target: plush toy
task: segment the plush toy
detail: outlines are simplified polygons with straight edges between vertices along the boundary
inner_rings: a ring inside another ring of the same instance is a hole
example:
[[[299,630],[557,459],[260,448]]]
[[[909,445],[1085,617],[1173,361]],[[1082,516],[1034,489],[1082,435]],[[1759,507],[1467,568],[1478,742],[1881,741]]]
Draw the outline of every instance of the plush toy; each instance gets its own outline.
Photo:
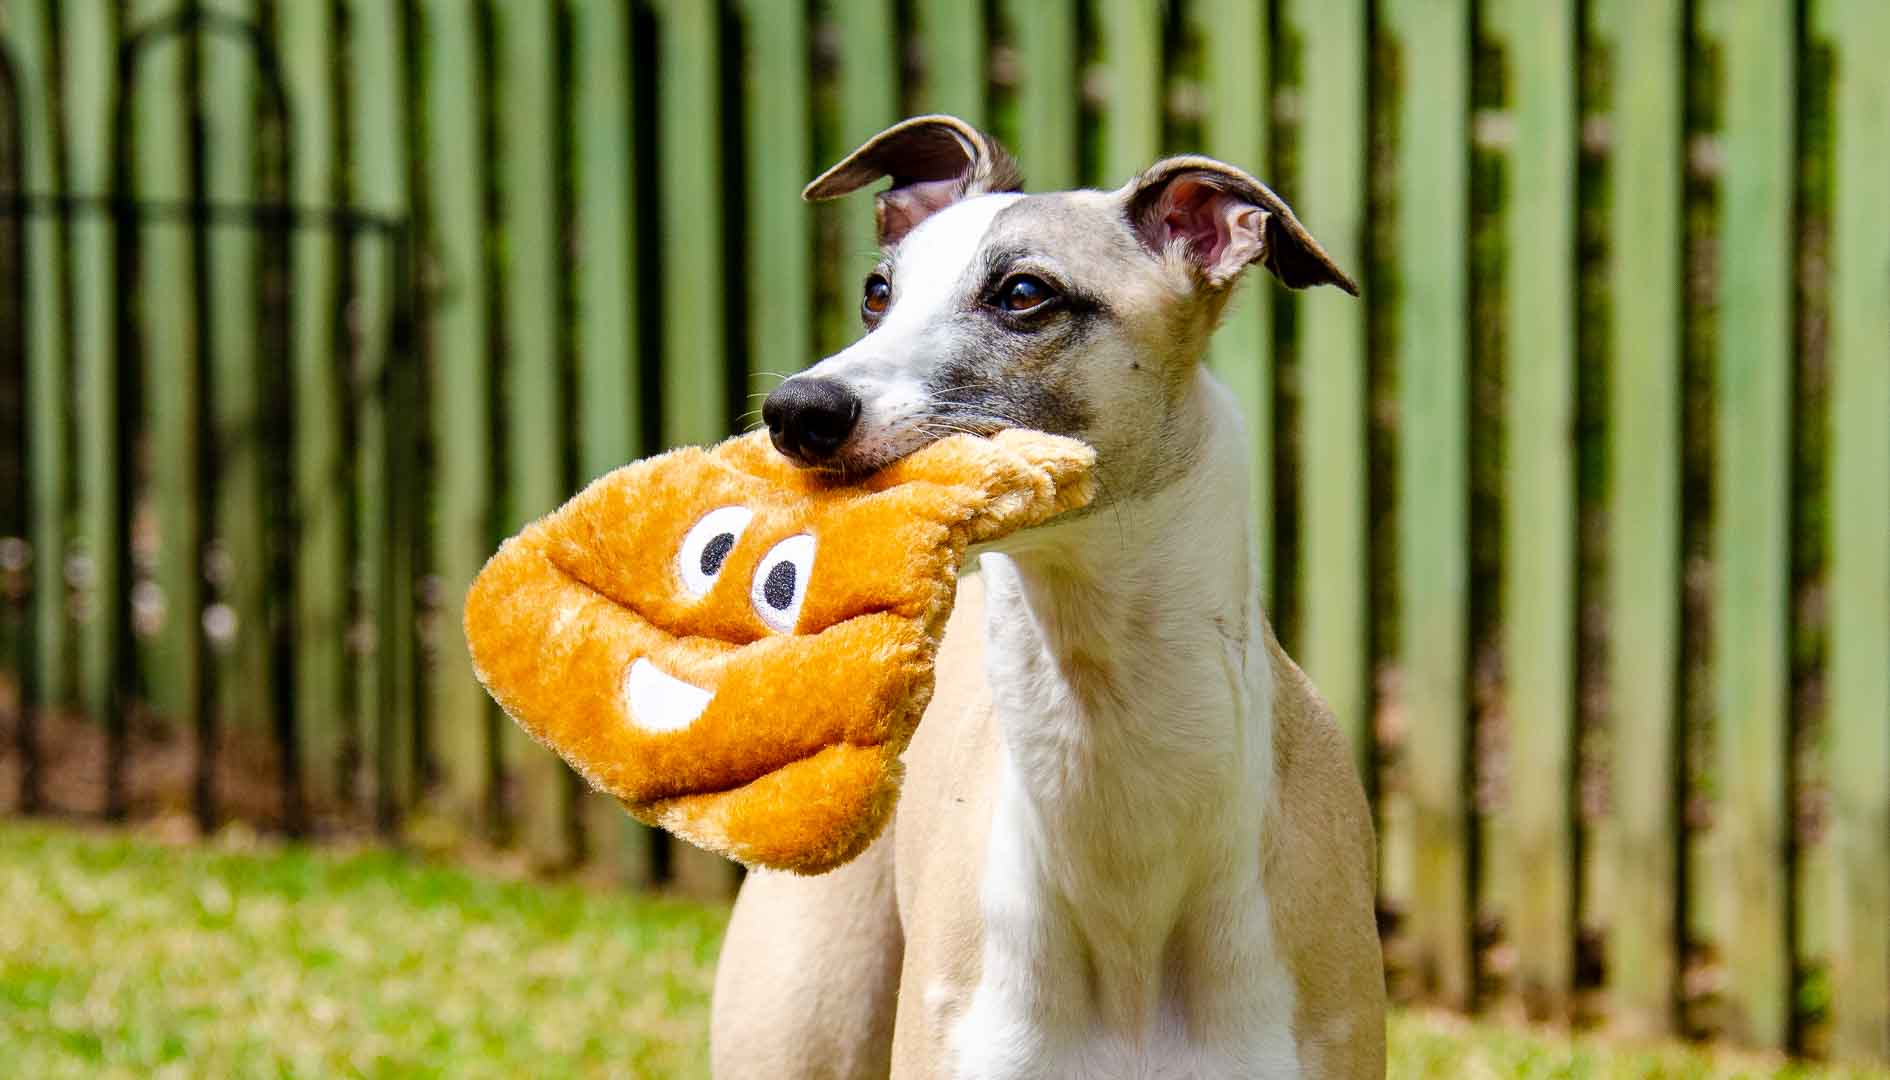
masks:
[[[1094,452],[1078,441],[1011,429],[986,439],[962,434],[938,441],[870,476],[852,481],[794,467],[758,432],[706,449],[684,448],[615,470],[502,546],[475,581],[465,603],[465,629],[479,679],[513,719],[638,818],[746,864],[819,874],[863,852],[887,822],[899,789],[902,753],[932,693],[934,656],[956,593],[957,573],[967,545],[1007,535],[1089,502]]]

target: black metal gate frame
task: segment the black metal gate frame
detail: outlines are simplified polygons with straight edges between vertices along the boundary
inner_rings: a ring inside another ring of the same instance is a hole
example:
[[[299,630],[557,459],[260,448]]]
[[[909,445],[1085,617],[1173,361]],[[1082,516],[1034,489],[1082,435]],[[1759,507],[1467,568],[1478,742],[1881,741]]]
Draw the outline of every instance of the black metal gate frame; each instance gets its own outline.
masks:
[[[13,219],[16,310],[27,311],[26,221],[41,217],[66,226],[87,217],[111,222],[117,302],[112,354],[115,391],[109,437],[114,457],[111,543],[102,554],[117,596],[101,597],[99,616],[112,621],[96,720],[107,732],[106,817],[125,815],[129,716],[143,695],[129,595],[133,574],[131,521],[136,492],[135,438],[145,410],[143,353],[138,329],[141,226],[149,222],[191,225],[197,314],[192,364],[200,394],[188,423],[197,431],[194,567],[201,574],[215,512],[219,449],[213,414],[213,326],[204,309],[209,292],[206,232],[212,226],[256,229],[262,236],[263,266],[284,284],[273,310],[266,290],[259,306],[265,345],[258,352],[264,499],[263,511],[270,706],[281,771],[284,822],[292,834],[306,830],[308,817],[299,756],[295,640],[301,589],[295,552],[300,519],[295,471],[294,382],[284,369],[292,353],[293,233],[322,229],[335,235],[346,268],[358,237],[380,237],[392,261],[388,354],[371,384],[349,376],[349,334],[338,335],[336,372],[345,433],[351,435],[360,401],[377,396],[383,403],[385,529],[381,539],[387,576],[373,606],[383,652],[414,634],[414,572],[422,561],[419,490],[421,373],[414,347],[416,273],[412,223],[404,216],[350,207],[302,207],[282,200],[233,203],[203,198],[203,127],[197,108],[190,110],[192,199],[137,200],[130,152],[138,67],[155,44],[195,33],[229,36],[247,47],[257,66],[273,128],[283,189],[293,174],[293,113],[275,48],[259,24],[227,14],[203,11],[193,2],[180,12],[140,27],[119,45],[111,137],[111,192],[97,195],[20,193],[24,167],[0,199],[0,218]],[[44,706],[31,571],[13,598],[28,614],[20,623],[18,747],[22,760],[21,807],[32,812],[43,803],[37,717]],[[217,734],[214,658],[201,617],[181,619],[199,657],[194,812],[203,828],[213,827],[218,813],[212,781]],[[49,332],[23,318],[14,330],[22,397],[17,432],[22,536],[30,536],[33,473],[25,388],[29,332]],[[416,710],[421,693],[416,659],[406,677],[385,658],[377,666],[381,708]],[[16,63],[0,46],[0,88],[15,136],[24,131]],[[191,54],[189,85],[197,85],[197,58]],[[20,163],[29,149],[20,145],[13,159]]]

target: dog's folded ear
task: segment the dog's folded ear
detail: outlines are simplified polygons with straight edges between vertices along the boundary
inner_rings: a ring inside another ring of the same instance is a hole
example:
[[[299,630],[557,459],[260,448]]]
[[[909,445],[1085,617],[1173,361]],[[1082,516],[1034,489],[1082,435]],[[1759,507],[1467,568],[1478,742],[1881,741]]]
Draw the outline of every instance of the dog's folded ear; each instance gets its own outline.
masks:
[[[1144,244],[1158,255],[1178,251],[1215,288],[1227,287],[1251,262],[1261,262],[1289,287],[1303,288],[1330,283],[1355,296],[1359,290],[1294,215],[1290,207],[1266,185],[1236,167],[1202,156],[1182,156],[1159,161],[1127,187],[1127,216]]]
[[[1022,176],[1011,156],[994,139],[957,117],[931,115],[908,119],[876,135],[803,189],[803,198],[813,202],[847,195],[884,177],[892,178],[892,186],[877,196],[876,213],[880,245],[893,245],[929,216],[962,199],[979,194],[1022,190]]]

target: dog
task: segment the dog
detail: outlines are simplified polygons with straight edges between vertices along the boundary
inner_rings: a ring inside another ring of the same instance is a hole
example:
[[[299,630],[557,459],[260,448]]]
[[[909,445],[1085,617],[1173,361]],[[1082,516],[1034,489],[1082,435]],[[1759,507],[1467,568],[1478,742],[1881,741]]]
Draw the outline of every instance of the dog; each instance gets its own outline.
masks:
[[[1200,361],[1242,270],[1259,262],[1290,287],[1356,287],[1269,188],[1236,167],[1196,155],[1162,160],[1119,190],[1022,195],[1018,167],[993,139],[957,118],[908,119],[873,138],[806,188],[808,200],[836,198],[891,177],[876,203],[880,261],[864,282],[862,339],[774,388],[762,412],[776,447],[806,468],[866,473],[949,433],[1028,427],[1081,438],[1098,450],[1098,496],[1088,508],[979,551],[939,650],[936,692],[905,756],[907,781],[892,826],[861,858],[823,877],[751,873],[736,903],[716,977],[711,1028],[712,1067],[720,1078],[1376,1077],[1384,1074],[1384,978],[1374,910],[1375,847],[1369,808],[1342,735],[1313,686],[1277,644],[1259,604],[1259,572],[1248,518],[1248,444],[1236,404]]]

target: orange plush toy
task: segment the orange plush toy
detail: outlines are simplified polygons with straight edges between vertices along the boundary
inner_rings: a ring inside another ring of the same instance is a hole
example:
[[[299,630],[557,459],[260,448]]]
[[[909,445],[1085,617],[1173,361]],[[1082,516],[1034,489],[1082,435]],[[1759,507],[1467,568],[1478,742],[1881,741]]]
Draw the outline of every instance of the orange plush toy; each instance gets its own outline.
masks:
[[[1094,453],[1078,441],[1013,429],[987,439],[964,435],[943,439],[864,479],[848,482],[796,468],[769,445],[765,432],[729,440],[711,449],[684,448],[613,471],[502,546],[473,584],[465,606],[465,629],[479,679],[513,719],[640,819],[746,864],[820,874],[863,852],[887,822],[899,789],[902,753],[932,693],[934,655],[955,596],[957,573],[967,545],[1006,535],[1088,502]]]

